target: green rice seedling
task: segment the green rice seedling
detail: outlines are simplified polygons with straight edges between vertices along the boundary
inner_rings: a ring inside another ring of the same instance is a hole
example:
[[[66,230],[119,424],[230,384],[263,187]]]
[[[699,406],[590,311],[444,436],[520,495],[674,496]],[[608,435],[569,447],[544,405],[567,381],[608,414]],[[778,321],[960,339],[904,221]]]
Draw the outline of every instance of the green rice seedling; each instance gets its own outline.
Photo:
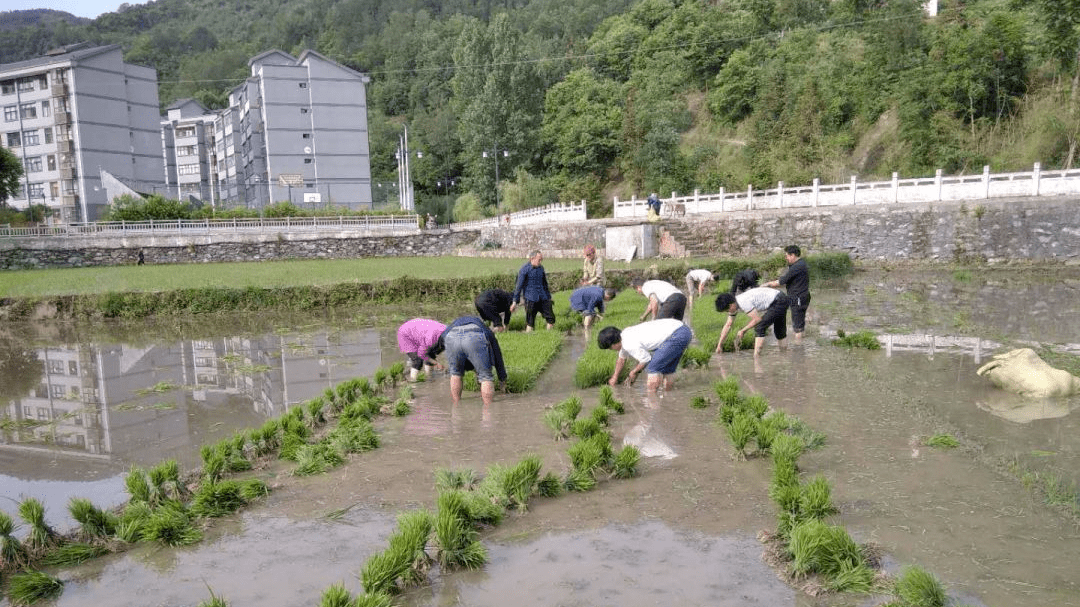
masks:
[[[360,418],[348,423],[340,423],[330,434],[328,438],[341,453],[360,453],[374,449],[379,446],[379,438],[372,424],[364,418]]]
[[[325,590],[321,597],[319,607],[355,607],[355,600],[351,593],[345,588],[343,584],[334,584]]]
[[[405,364],[401,360],[390,365],[389,370],[389,375],[392,382],[394,385],[404,379],[405,375]]]
[[[718,397],[721,406],[725,405],[734,406],[738,405],[740,400],[740,390],[738,377],[729,377],[714,384],[714,390]]]
[[[202,483],[194,495],[190,509],[192,515],[204,518],[215,518],[227,515],[241,508],[247,503],[241,494],[242,483],[235,480],[227,480],[214,483],[208,482]]]
[[[19,515],[31,528],[25,543],[26,547],[32,552],[44,552],[60,544],[60,537],[45,520],[45,510],[43,504],[35,498],[29,497],[22,500],[18,506]]]
[[[620,414],[624,414],[625,410],[623,403],[615,399],[612,387],[608,385],[604,385],[600,388],[599,397],[599,405],[610,410]]]
[[[482,497],[504,510],[510,507],[513,501],[506,489],[505,477],[509,474],[510,468],[503,465],[493,464],[486,470],[483,478],[471,494]]]
[[[570,436],[572,419],[568,417],[565,410],[556,407],[547,410],[544,414],[543,420],[545,425],[552,431],[556,440],[561,440]]]
[[[578,365],[575,370],[574,381],[575,386],[583,389],[605,384],[614,372],[617,354],[609,350],[601,350],[590,343],[578,361]],[[629,368],[625,368],[619,379],[621,381],[629,374]]]
[[[557,404],[556,408],[563,410],[568,418],[572,420],[576,419],[582,410],[583,406],[580,398],[576,396],[571,396]]]
[[[211,591],[211,598],[205,601],[199,603],[198,607],[229,607],[229,603],[223,598],[215,595]]]
[[[399,514],[397,518],[397,530],[389,539],[390,549],[400,550],[411,555],[412,559],[410,571],[406,577],[409,583],[421,580],[420,574],[427,568],[429,558],[425,551],[426,546],[431,538],[435,524],[435,518],[429,510],[411,510]]]
[[[698,368],[707,368],[711,357],[712,351],[698,346],[689,346],[684,352],[679,363],[680,367],[693,369]]]
[[[25,546],[13,534],[15,530],[14,520],[4,512],[0,511],[0,571],[15,571],[23,568],[30,562]]]
[[[753,438],[756,429],[755,424],[755,418],[749,415],[742,413],[736,413],[731,423],[727,428],[728,436],[737,453],[741,456],[745,458],[745,448],[749,440]]]
[[[586,439],[601,432],[602,430],[601,425],[592,417],[577,419],[571,423],[570,432],[573,435],[583,439]]]
[[[960,442],[956,438],[949,434],[938,433],[924,440],[924,444],[927,446],[946,449],[952,449],[960,446]]]
[[[475,486],[477,479],[477,475],[474,469],[462,469],[458,470],[444,469],[437,469],[435,475],[435,484],[437,490],[442,491],[453,489],[470,489]]]
[[[567,450],[567,454],[571,459],[572,465],[574,470],[593,475],[597,469],[604,465],[605,461],[601,448],[597,446],[595,442],[588,440],[580,440]]]
[[[331,449],[327,449],[323,443],[310,445],[305,444],[297,450],[297,466],[292,473],[297,476],[309,476],[322,473],[336,466],[327,456],[335,452]]]
[[[762,418],[768,410],[768,403],[764,396],[757,394],[746,397],[742,402],[742,410],[747,413],[758,419]]]
[[[398,580],[410,563],[405,561],[406,555],[394,553],[387,549],[370,557],[364,564],[360,573],[361,581],[366,593],[383,594],[398,594],[402,588],[398,585]]]
[[[382,387],[388,385],[390,381],[390,375],[388,371],[384,368],[379,367],[373,375],[373,379],[375,386]]]
[[[779,465],[783,463],[789,464],[797,469],[797,462],[803,451],[803,443],[798,437],[788,434],[780,433],[773,441],[770,447],[770,452],[772,456],[774,464]]]
[[[462,497],[469,520],[476,524],[493,525],[499,524],[505,515],[509,501],[506,496],[497,494],[494,489],[486,485],[478,485],[475,490],[462,492]]]
[[[365,593],[356,597],[355,602],[349,607],[392,607],[393,603],[392,597],[383,593]]]
[[[832,591],[839,592],[869,593],[874,586],[875,573],[863,562],[844,562],[837,572],[831,575],[826,586]]]
[[[187,493],[186,489],[180,478],[179,466],[177,460],[169,459],[161,462],[148,471],[152,496],[157,494],[159,502],[166,499],[173,500],[181,500],[185,498]]]
[[[105,539],[114,535],[116,529],[117,517],[111,513],[95,507],[89,499],[73,497],[68,502],[68,510],[73,519],[79,523],[84,537],[92,539]]]
[[[837,511],[831,500],[831,487],[826,479],[820,474],[801,486],[799,494],[799,511],[806,518],[821,519]]]
[[[558,317],[554,326],[555,331],[560,333],[567,334],[571,333],[574,328],[580,324],[576,319],[564,316],[562,317]]]
[[[373,385],[368,377],[361,377],[357,379],[357,390],[361,396],[376,396],[378,392],[377,386]]]
[[[389,539],[389,545],[386,550],[369,558],[361,570],[361,579],[366,592],[373,593],[396,594],[410,584],[420,579],[420,572],[427,562],[427,558],[424,548],[431,534],[433,522],[430,514],[426,511],[416,511],[401,514],[398,518],[398,527]]]
[[[542,465],[541,460],[538,456],[533,455],[524,458],[511,468],[499,479],[504,493],[511,498],[512,504],[516,504],[520,510],[526,507],[528,498],[534,493],[539,479]]]
[[[773,410],[767,414],[762,418],[763,422],[770,424],[782,431],[790,428],[791,419],[784,411],[778,410]]]
[[[592,473],[574,468],[569,471],[563,481],[563,486],[567,491],[580,492],[588,491],[595,487],[597,481]]]
[[[154,511],[144,522],[142,529],[142,539],[146,541],[156,541],[162,544],[172,546],[182,546],[194,544],[202,539],[202,532],[192,524],[191,519],[181,506],[166,504]]]
[[[468,528],[466,522],[450,513],[441,511],[437,517],[435,528],[435,534],[437,545],[437,558],[441,566],[448,569],[480,569],[487,561],[487,555],[486,548],[476,539],[475,532]]]
[[[322,397],[317,397],[308,401],[306,407],[306,417],[309,426],[314,427],[320,426],[326,422],[325,412],[327,408],[327,400]]]
[[[152,513],[150,506],[144,502],[139,502],[131,501],[125,507],[119,518],[116,528],[115,536],[122,541],[129,543],[133,543],[142,540],[144,523],[148,520]]]
[[[755,441],[760,452],[764,453],[768,452],[780,431],[775,424],[769,422],[764,419],[758,419],[755,423]]]
[[[392,411],[394,416],[399,417],[407,416],[411,411],[411,406],[409,400],[405,399],[398,399],[393,405]]]
[[[637,467],[641,457],[639,449],[632,445],[625,445],[616,455],[612,464],[612,475],[616,478],[624,479],[633,477],[637,475],[638,471]]]
[[[125,478],[125,485],[131,501],[140,502],[149,504],[151,499],[151,492],[148,478],[144,470],[133,464]]]
[[[802,446],[803,450],[810,450],[822,447],[826,441],[826,436],[822,433],[812,429],[804,422],[797,418],[789,418],[789,429],[799,440]]]
[[[49,552],[40,562],[43,566],[67,567],[74,566],[102,555],[109,552],[109,548],[101,544],[92,544],[77,542],[63,545]]]
[[[537,490],[537,494],[543,497],[556,497],[561,494],[563,488],[562,483],[556,475],[552,472],[548,472],[538,481]]]
[[[801,488],[796,479],[794,483],[773,475],[768,494],[770,499],[775,503],[781,512],[787,512],[798,513],[801,494]]]
[[[334,388],[335,396],[332,402],[334,405],[335,412],[339,412],[348,404],[355,400],[360,394],[358,377],[338,383]]]
[[[915,607],[944,607],[947,603],[947,595],[943,586],[932,574],[917,566],[906,566],[893,584],[893,591],[900,600],[900,605]]]
[[[865,564],[861,551],[844,528],[840,526],[830,526],[816,519],[808,519],[795,526],[791,531],[788,549],[793,559],[793,571],[796,576],[804,576],[813,573],[817,573],[829,579],[844,571]]]
[[[722,426],[730,426],[733,421],[738,410],[737,406],[725,403],[720,406],[718,410],[716,419]]]
[[[698,409],[703,409],[707,408],[711,405],[711,401],[708,397],[701,395],[696,395],[691,399],[690,404],[691,408]]]
[[[204,457],[203,476],[204,482],[214,483],[223,478],[226,468],[226,461],[225,456],[221,451],[214,449],[209,455]]]
[[[270,490],[264,481],[257,479],[249,479],[241,482],[240,495],[243,500],[248,503],[269,495]]]
[[[52,599],[57,597],[63,592],[63,582],[57,578],[39,571],[30,571],[13,575],[9,578],[7,594],[12,605],[21,607],[30,605],[38,601]]]
[[[399,389],[398,396],[399,400],[403,400],[410,401],[414,399],[414,392],[412,386],[406,384]]]
[[[607,426],[609,424],[610,414],[609,410],[605,407],[600,407],[598,406],[590,412],[590,417],[597,422],[598,426],[603,427]]]
[[[849,349],[856,348],[864,348],[870,350],[878,350],[881,346],[876,336],[873,332],[865,330],[842,335],[838,331],[838,337],[832,340],[832,344],[841,347],[845,347]]]
[[[436,501],[438,513],[447,512],[471,522],[473,520],[470,516],[466,501],[466,497],[469,492],[458,488],[452,488],[439,491]]]

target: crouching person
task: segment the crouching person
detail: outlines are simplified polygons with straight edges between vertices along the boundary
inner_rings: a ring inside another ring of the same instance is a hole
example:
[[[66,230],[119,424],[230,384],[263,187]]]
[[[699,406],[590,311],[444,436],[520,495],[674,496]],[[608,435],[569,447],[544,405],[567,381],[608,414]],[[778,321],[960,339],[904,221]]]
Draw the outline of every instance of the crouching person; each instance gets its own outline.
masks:
[[[716,298],[715,307],[718,312],[727,312],[728,317],[723,327],[715,353],[721,354],[724,341],[732,328],[735,317],[740,309],[750,317],[750,321],[736,333],[734,349],[738,350],[745,332],[753,328],[755,332],[754,355],[759,357],[769,327],[772,327],[780,349],[784,349],[784,340],[786,336],[786,317],[789,304],[788,296],[778,290],[768,287],[755,287],[736,295],[729,293],[721,293]]]
[[[616,385],[625,363],[626,357],[633,357],[638,363],[629,373],[628,381],[632,384],[640,372],[647,368],[647,391],[656,392],[663,380],[664,390],[670,390],[673,386],[673,376],[677,369],[682,355],[692,339],[692,332],[685,324],[675,319],[660,319],[631,326],[621,331],[613,326],[606,327],[598,333],[598,346],[602,349],[618,350],[619,354],[613,374],[607,383],[612,386]]]
[[[493,366],[500,383],[499,390],[505,390],[507,375],[500,346],[495,335],[479,317],[465,316],[453,321],[443,332],[430,352],[433,357],[445,350],[447,363],[451,377],[450,384],[451,397],[455,404],[459,403],[463,387],[463,376],[466,371],[475,370],[480,385],[483,403],[488,406],[492,403],[495,392]]]
[[[585,286],[573,291],[569,299],[571,308],[583,315],[583,323],[585,330],[589,330],[595,318],[601,318],[605,311],[605,302],[611,301],[617,295],[617,290],[613,288],[607,288],[596,286]]]
[[[432,367],[443,370],[444,368],[429,351],[435,345],[446,326],[435,320],[416,318],[403,323],[397,331],[399,350],[407,355],[410,381],[416,381],[421,370],[429,375]]]

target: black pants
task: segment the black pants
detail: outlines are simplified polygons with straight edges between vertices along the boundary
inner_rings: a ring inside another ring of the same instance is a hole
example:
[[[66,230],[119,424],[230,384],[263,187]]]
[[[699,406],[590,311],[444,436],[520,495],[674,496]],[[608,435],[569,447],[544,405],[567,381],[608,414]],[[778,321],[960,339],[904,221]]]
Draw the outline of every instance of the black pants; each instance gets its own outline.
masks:
[[[809,293],[797,295],[789,295],[791,316],[791,325],[795,333],[802,333],[805,328],[805,322],[806,312],[811,298]]]
[[[492,326],[496,328],[501,327],[508,327],[511,318],[511,314],[508,308],[504,308],[501,312],[494,303],[490,301],[480,300],[474,301],[479,317],[485,321],[492,323]]]
[[[686,296],[681,293],[675,293],[668,297],[659,307],[656,315],[656,319],[660,319],[673,318],[682,321],[684,316],[687,300]]]
[[[786,338],[787,332],[786,318],[789,305],[789,299],[787,295],[783,293],[778,293],[772,303],[763,313],[759,322],[754,327],[756,337],[765,337],[770,324],[773,328],[774,335],[778,341]]]
[[[553,303],[551,299],[538,301],[529,301],[527,299],[525,303],[526,307],[525,318],[527,327],[534,327],[535,319],[537,312],[543,317],[547,324],[554,324],[556,319],[553,310]]]

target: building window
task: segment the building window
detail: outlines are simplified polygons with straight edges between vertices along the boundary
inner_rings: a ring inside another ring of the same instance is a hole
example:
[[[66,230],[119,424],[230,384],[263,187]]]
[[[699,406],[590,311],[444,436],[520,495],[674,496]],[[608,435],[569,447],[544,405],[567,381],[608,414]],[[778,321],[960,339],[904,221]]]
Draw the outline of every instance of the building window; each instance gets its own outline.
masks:
[[[199,166],[198,164],[186,164],[178,166],[178,175],[196,175],[200,173]]]
[[[310,108],[303,107],[301,108],[300,109],[300,113],[303,114],[308,114],[310,110],[308,109]]]
[[[36,156],[34,157],[27,157],[24,162],[24,166],[27,173],[38,172],[42,171],[42,161],[40,156]]]
[[[7,80],[0,83],[0,92],[4,95],[9,95],[15,93],[15,84],[13,80]]]
[[[180,128],[176,130],[176,137],[180,138],[195,137],[195,127],[186,127],[184,128]]]
[[[50,392],[54,398],[62,398],[64,393],[62,386],[50,385]],[[37,418],[40,420],[49,420],[49,412],[48,408],[41,407],[37,407]]]
[[[68,374],[73,376],[78,374],[78,362],[73,360],[68,361]]]
[[[311,134],[309,133],[303,133],[302,136],[303,139],[309,139],[311,138]]]
[[[56,127],[56,136],[58,141],[66,141],[71,139],[70,131],[70,127],[66,125],[61,125]]]
[[[300,82],[299,84],[299,88],[304,89],[305,89],[308,87],[308,83],[306,82]]]
[[[310,164],[314,161],[310,158],[304,158],[304,163],[306,164]]]
[[[191,156],[196,155],[196,146],[178,146],[176,151],[177,156]]]
[[[12,122],[18,120],[17,106],[12,105],[10,106],[4,106],[4,118],[6,122]]]
[[[51,115],[50,101],[44,99],[41,103],[41,113],[42,117],[47,117]]]
[[[47,166],[49,171],[55,171],[57,168],[56,158],[55,155],[47,155]]]
[[[39,135],[37,130],[31,130],[29,131],[23,131],[23,137],[24,145],[29,146],[33,146],[40,145]]]
[[[29,194],[31,199],[44,199],[44,183],[37,183],[35,184],[29,184],[28,188],[29,190]]]
[[[57,104],[56,108],[58,112],[64,112],[68,111],[68,104],[66,98],[61,98],[57,100]]]
[[[61,83],[67,83],[68,77],[68,71],[65,67],[65,69],[57,69],[55,73],[55,78],[56,82]]]
[[[48,88],[48,78],[47,74],[42,74],[37,77],[39,89],[44,90]]]
[[[20,114],[23,119],[33,119],[37,118],[37,106],[33,103],[27,103],[20,106]]]
[[[34,84],[34,80],[30,78],[23,78],[18,81],[18,90],[21,92],[31,92],[35,90]]]
[[[21,134],[18,132],[7,132],[6,144],[8,148],[13,148],[21,146]]]
[[[46,127],[44,130],[44,140],[46,144],[53,144],[53,131],[51,127]]]
[[[52,198],[56,198],[60,196],[59,182],[54,181],[50,183],[50,194]]]

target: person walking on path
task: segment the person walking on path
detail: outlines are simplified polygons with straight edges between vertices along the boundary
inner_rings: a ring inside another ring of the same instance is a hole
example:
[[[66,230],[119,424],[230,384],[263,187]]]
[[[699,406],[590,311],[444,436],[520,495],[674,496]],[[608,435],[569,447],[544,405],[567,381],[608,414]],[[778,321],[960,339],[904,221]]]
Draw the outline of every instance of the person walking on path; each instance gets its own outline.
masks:
[[[431,366],[441,371],[444,368],[429,351],[437,342],[446,326],[437,321],[423,318],[415,318],[404,323],[397,329],[397,338],[400,351],[407,355],[411,381],[416,381],[419,373],[422,369],[429,374]]]
[[[764,286],[775,287],[785,286],[790,303],[791,319],[792,328],[797,342],[801,342],[805,329],[805,318],[810,299],[808,267],[805,260],[801,258],[801,249],[796,245],[785,246],[785,258],[788,265],[787,271],[778,279],[770,282]]]
[[[583,322],[585,330],[589,330],[594,318],[602,318],[605,311],[605,302],[612,300],[617,295],[617,290],[613,288],[606,288],[598,286],[588,286],[578,288],[572,292],[569,301],[572,309],[583,314]]]
[[[734,349],[738,350],[745,332],[753,327],[755,332],[754,353],[755,357],[760,355],[768,328],[771,326],[780,348],[785,349],[784,340],[787,332],[786,321],[788,298],[783,292],[769,287],[756,287],[735,295],[728,292],[718,294],[715,304],[717,312],[727,312],[728,318],[722,330],[715,352],[721,354],[724,341],[732,326],[739,309],[750,316],[750,321],[736,333]]]
[[[482,291],[476,298],[474,304],[478,314],[485,321],[491,323],[491,328],[496,332],[507,330],[511,319],[514,300],[512,294],[499,288]]]
[[[513,302],[510,309],[512,314],[518,302],[524,299],[525,304],[526,332],[531,332],[534,328],[536,313],[541,314],[547,323],[546,327],[549,331],[554,326],[555,318],[552,299],[545,271],[542,265],[543,256],[540,250],[535,250],[530,255],[529,260],[519,271],[513,296]]]
[[[649,302],[644,312],[640,317],[640,321],[645,321],[648,316],[652,315],[653,319],[674,318],[682,322],[687,302],[686,296],[673,285],[665,281],[659,280],[653,280],[635,279],[632,284],[636,291],[648,298]]]
[[[450,390],[453,403],[457,404],[460,400],[463,388],[463,376],[466,371],[474,370],[481,388],[481,397],[485,405],[490,405],[493,401],[495,390],[494,380],[496,373],[500,382],[499,391],[505,391],[506,387],[507,374],[500,346],[494,333],[485,325],[483,320],[477,317],[465,316],[455,320],[441,333],[435,345],[429,352],[432,358],[445,350],[450,377]]]
[[[602,285],[603,281],[604,266],[602,257],[597,252],[595,246],[588,244],[584,248],[583,276],[580,286],[597,286]]]
[[[602,349],[610,349],[619,351],[613,375],[609,379],[608,384],[612,386],[616,385],[628,357],[634,358],[638,363],[629,373],[627,381],[632,385],[641,370],[647,370],[647,392],[656,392],[663,380],[664,390],[670,390],[673,386],[673,378],[683,353],[692,339],[692,331],[680,321],[668,318],[646,322],[620,330],[613,326],[606,327],[598,333],[598,346]]]
[[[692,308],[695,292],[699,299],[703,295],[706,286],[718,280],[718,276],[711,271],[706,269],[693,269],[688,272],[685,278],[689,303]]]

